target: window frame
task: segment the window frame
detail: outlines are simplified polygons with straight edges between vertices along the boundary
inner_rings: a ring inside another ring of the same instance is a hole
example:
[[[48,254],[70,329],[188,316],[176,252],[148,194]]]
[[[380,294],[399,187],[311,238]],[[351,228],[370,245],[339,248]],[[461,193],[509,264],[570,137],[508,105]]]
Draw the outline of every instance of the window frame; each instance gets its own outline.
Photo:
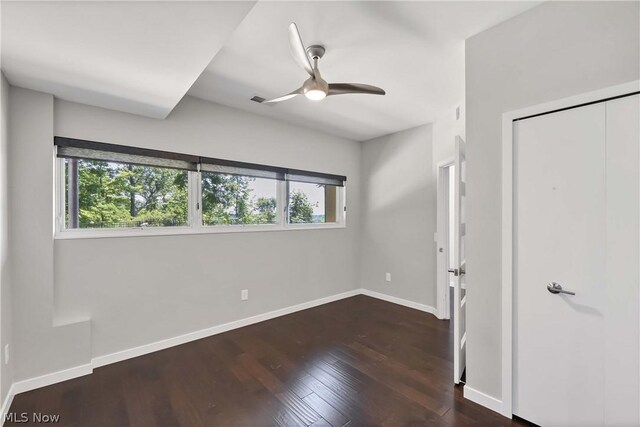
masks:
[[[346,181],[342,187],[337,186],[336,193],[336,222],[324,223],[288,223],[289,181],[283,180],[276,180],[277,189],[276,194],[276,224],[241,224],[219,225],[204,225],[202,219],[202,198],[201,171],[188,171],[188,210],[187,214],[188,224],[184,226],[166,227],[139,227],[133,228],[93,229],[89,228],[67,229],[65,221],[66,195],[64,158],[57,158],[57,150],[54,145],[54,195],[55,199],[54,240],[109,238],[124,237],[157,236],[229,233],[246,232],[265,232],[274,231],[346,228]]]

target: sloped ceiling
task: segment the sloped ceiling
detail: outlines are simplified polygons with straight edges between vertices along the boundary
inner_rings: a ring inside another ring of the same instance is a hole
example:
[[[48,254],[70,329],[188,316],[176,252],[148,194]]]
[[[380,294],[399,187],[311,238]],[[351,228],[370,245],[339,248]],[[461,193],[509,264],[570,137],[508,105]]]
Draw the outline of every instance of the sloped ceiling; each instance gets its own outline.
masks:
[[[483,1],[415,2],[406,1],[372,2],[361,1],[338,2],[258,2],[188,93],[192,95],[244,110],[325,131],[356,140],[364,140],[431,122],[464,98],[464,40],[473,35],[527,10],[541,2],[487,2]],[[310,101],[301,96],[273,106],[256,104],[249,99],[255,95],[269,99],[288,93],[299,87],[307,75],[294,61],[289,52],[287,27],[290,22],[296,22],[306,45],[321,44],[328,50],[320,62],[320,69],[324,78],[330,82],[360,82],[380,86],[387,91],[387,96],[349,95],[330,97],[318,102]]]
[[[50,93],[62,99],[161,119],[166,117],[185,94],[356,140],[365,140],[433,121],[461,101],[464,95],[464,39],[512,17],[540,3],[513,1],[492,2],[316,1],[131,1],[2,1],[1,66],[10,84]],[[323,44],[328,51],[319,64],[323,77],[332,82],[362,82],[384,87],[387,96],[350,95],[331,97],[318,103],[301,97],[273,106],[261,105],[249,100],[255,95],[270,98],[285,94],[300,86],[306,75],[295,63],[289,52],[287,28],[290,22],[297,22],[306,45]]]
[[[138,2],[116,1],[46,1],[42,2],[2,1],[2,68],[10,84],[50,93],[62,99],[158,118],[166,117],[200,75],[253,6],[255,1],[204,2],[160,1]]]

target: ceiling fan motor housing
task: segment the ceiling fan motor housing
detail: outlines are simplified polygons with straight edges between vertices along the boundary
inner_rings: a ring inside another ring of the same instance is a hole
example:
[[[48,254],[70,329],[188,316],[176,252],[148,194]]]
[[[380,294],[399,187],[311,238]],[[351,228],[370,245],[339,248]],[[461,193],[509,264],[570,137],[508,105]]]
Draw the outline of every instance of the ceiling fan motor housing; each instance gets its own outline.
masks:
[[[321,45],[312,45],[308,47],[307,46],[306,51],[307,53],[311,59],[321,59],[324,55],[326,51],[324,47]]]

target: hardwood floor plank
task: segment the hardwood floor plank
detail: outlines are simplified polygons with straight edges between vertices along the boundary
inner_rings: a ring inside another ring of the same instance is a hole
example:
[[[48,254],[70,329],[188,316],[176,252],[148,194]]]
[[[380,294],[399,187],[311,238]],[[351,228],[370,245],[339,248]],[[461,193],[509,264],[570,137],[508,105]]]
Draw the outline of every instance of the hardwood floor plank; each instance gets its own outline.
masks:
[[[410,368],[392,357],[388,357],[358,343],[354,342],[347,346],[366,355],[364,357],[371,358],[375,366],[383,365],[386,372],[393,377],[398,378],[401,382],[410,386],[432,397],[441,401],[446,398],[449,408],[453,398],[453,391],[450,386],[451,377],[448,375],[448,382],[431,372],[427,374],[415,369]],[[380,357],[385,357],[380,362],[376,362]]]
[[[348,396],[341,395],[335,392],[312,376],[307,376],[301,380],[310,389],[342,413],[346,415],[352,414],[356,412],[356,402]]]
[[[280,380],[259,363],[253,355],[245,353],[237,357],[240,364],[241,365],[268,390],[273,394],[283,393],[286,390]]]
[[[312,423],[312,427],[332,427],[330,423],[326,420],[325,419],[321,419],[319,420],[313,424]]]
[[[305,425],[309,425],[317,421],[322,417],[305,401],[299,398],[294,394],[290,392],[277,394],[276,396],[290,412],[305,423]]]
[[[314,393],[312,393],[302,399],[311,407],[324,419],[333,427],[343,427],[349,420],[348,418],[320,397]]]
[[[300,379],[296,379],[289,384],[289,389],[291,389],[299,398],[303,398],[312,393],[313,393],[311,389],[306,386]]]
[[[338,358],[332,357],[336,362],[333,364],[329,364],[323,360],[318,361],[315,365],[316,367],[324,372],[328,375],[332,376],[335,380],[343,384],[353,390],[357,392],[361,391],[364,385],[363,381],[362,381],[355,376],[349,373],[347,370],[341,369],[341,365],[337,364]]]
[[[336,394],[342,396],[351,401],[356,401],[357,399],[358,392],[346,384],[340,381],[340,379],[336,378],[314,365],[307,368],[307,372]]]
[[[392,390],[432,412],[441,416],[449,409],[437,399],[435,399],[412,387],[403,382],[397,380],[392,373],[379,369],[379,365],[365,360],[358,360],[356,361],[352,358],[344,357],[342,360],[367,375],[379,382],[384,384]],[[333,354],[338,355],[342,354],[340,351]]]

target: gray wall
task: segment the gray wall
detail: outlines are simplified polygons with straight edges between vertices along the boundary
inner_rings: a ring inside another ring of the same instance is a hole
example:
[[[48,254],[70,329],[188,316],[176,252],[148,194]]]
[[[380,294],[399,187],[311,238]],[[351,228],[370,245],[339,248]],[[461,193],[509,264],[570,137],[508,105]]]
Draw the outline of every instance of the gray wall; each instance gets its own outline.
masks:
[[[436,255],[434,239],[436,228],[436,179],[433,166],[432,125],[426,125],[364,142],[362,146],[363,215],[361,243],[360,287],[411,301],[436,307]],[[392,280],[389,284],[385,280],[385,272],[390,272]]]
[[[53,316],[54,285],[53,280],[54,256],[53,233],[53,150],[52,146],[53,128],[53,96],[28,90],[10,87],[10,99],[8,163],[9,183],[9,259],[12,287],[12,317],[14,380],[18,381],[88,363],[90,358],[89,322],[77,319],[73,322],[60,322]]]
[[[466,49],[466,92],[468,184],[467,273],[468,292],[467,343],[467,385],[477,390],[501,399],[501,246],[501,116],[505,112],[638,79],[640,58],[639,2],[548,2],[467,40]]]
[[[186,96],[168,118],[162,121],[56,100],[54,134],[63,136],[152,148],[347,175],[348,220],[346,229],[263,232],[71,240],[56,240],[55,245],[55,310],[57,319],[64,322],[89,317],[92,324],[92,357],[101,356],[235,320],[354,289],[357,282],[357,247],[360,215],[360,143],[297,127]],[[240,302],[240,289],[250,289],[250,300]],[[37,149],[48,153],[51,149],[51,140]]]
[[[11,322],[12,316],[11,289],[9,271],[7,259],[8,253],[8,212],[7,197],[8,187],[7,156],[8,126],[7,128],[9,106],[8,105],[9,87],[5,76],[0,71],[0,349],[1,353],[0,360],[0,402],[4,402],[13,378],[12,371],[13,361],[11,357],[6,365],[4,351],[5,345],[9,344],[11,349],[12,337]]]

